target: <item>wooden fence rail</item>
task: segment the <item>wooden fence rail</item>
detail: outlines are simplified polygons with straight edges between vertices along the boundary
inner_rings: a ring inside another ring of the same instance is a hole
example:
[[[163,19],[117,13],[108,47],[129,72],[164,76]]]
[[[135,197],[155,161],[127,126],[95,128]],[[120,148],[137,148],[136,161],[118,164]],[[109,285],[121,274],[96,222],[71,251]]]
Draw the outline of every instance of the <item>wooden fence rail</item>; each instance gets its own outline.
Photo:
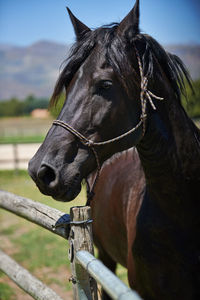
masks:
[[[35,299],[48,300],[63,300],[56,293],[41,282],[41,281],[37,279],[32,275],[25,269],[18,264],[12,259],[2,251],[0,249],[0,269],[9,277],[21,288]]]
[[[61,236],[66,239],[68,239],[69,233],[69,224],[70,216],[56,209],[52,208],[48,206],[32,200],[4,191],[0,191],[0,207],[1,207],[11,212],[32,222],[56,234]],[[63,223],[67,226],[62,226]]]
[[[96,279],[114,300],[141,300],[137,293],[133,291],[123,283],[108,269],[98,260],[93,255],[94,251],[92,237],[92,232],[91,207],[72,207],[69,215],[40,203],[10,193],[5,191],[0,191],[0,207],[28,220],[66,239],[69,239],[69,258],[71,263],[72,275],[71,280],[73,284],[74,300],[98,300]],[[23,289],[35,299],[42,300],[60,300],[61,298],[52,291],[14,261],[0,250],[0,268]]]

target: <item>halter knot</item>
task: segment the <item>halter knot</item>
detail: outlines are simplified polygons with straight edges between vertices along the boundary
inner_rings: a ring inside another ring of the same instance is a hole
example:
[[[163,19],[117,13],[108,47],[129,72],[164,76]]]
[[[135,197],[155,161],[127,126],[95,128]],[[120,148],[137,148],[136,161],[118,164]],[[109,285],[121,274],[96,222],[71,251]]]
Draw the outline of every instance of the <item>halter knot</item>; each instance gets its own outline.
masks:
[[[140,119],[144,122],[146,120],[147,116],[147,114],[141,114]]]
[[[94,146],[94,142],[91,140],[83,140],[82,142],[85,146],[89,147],[93,147]]]

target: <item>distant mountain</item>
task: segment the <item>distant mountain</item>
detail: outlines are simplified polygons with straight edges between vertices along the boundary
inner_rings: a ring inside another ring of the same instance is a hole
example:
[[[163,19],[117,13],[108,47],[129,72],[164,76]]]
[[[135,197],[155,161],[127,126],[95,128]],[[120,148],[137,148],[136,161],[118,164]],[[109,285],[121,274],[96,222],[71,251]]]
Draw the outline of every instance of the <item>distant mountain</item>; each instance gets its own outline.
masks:
[[[200,45],[170,45],[165,47],[167,51],[168,51],[179,56],[183,61],[186,66],[190,72],[191,75],[193,79],[197,79],[200,78]]]
[[[40,41],[28,47],[20,47],[4,45],[0,45],[0,100],[7,99],[13,97],[17,97],[21,99],[25,98],[28,95],[33,94],[38,97],[49,97],[51,94],[57,78],[59,74],[59,68],[61,64],[66,58],[69,52],[69,45],[64,45],[46,41]]]
[[[57,78],[59,74],[59,68],[62,62],[66,59],[69,52],[70,45],[63,45],[48,41],[41,41],[27,47],[20,47],[5,45],[0,45],[0,100],[8,99],[12,97],[17,97],[21,99],[25,98],[28,95],[32,94],[38,97],[49,97],[51,94]],[[167,50],[179,56],[184,62],[190,71],[193,78],[195,79],[200,77],[200,45],[171,45],[166,47]]]

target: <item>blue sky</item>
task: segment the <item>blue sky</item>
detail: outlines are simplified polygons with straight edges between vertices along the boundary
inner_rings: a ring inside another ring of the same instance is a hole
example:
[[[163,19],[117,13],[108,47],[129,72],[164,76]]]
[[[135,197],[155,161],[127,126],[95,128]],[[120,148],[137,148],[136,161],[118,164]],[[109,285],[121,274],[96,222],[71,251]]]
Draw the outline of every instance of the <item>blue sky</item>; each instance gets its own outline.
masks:
[[[116,21],[120,21],[130,10],[134,4],[134,0],[103,0],[99,1],[89,0],[0,0],[0,43],[19,45],[28,45],[40,40],[50,40],[62,43],[72,43],[74,40],[74,33],[65,8],[67,5],[77,17],[89,27],[93,28]],[[151,35],[163,44],[196,43],[200,44],[200,0],[141,0],[141,21],[140,26],[142,31]]]

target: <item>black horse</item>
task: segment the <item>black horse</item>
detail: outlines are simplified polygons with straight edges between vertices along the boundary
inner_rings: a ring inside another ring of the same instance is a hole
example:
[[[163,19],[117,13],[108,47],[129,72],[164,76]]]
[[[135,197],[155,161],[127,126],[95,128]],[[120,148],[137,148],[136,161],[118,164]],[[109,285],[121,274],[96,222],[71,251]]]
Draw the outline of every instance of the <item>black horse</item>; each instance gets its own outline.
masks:
[[[72,201],[80,192],[82,180],[113,154],[136,145],[145,174],[147,185],[143,202],[137,220],[137,229],[135,242],[132,250],[135,262],[135,287],[145,300],[186,299],[200,299],[200,198],[199,194],[200,178],[200,132],[186,113],[181,103],[181,94],[184,90],[184,81],[190,82],[190,78],[180,58],[166,52],[152,37],[139,32],[139,0],[121,23],[99,28],[92,31],[69,12],[77,37],[77,41],[57,83],[50,104],[55,104],[64,88],[66,92],[66,101],[59,116],[50,129],[44,142],[29,164],[29,172],[41,192],[61,201]]]

